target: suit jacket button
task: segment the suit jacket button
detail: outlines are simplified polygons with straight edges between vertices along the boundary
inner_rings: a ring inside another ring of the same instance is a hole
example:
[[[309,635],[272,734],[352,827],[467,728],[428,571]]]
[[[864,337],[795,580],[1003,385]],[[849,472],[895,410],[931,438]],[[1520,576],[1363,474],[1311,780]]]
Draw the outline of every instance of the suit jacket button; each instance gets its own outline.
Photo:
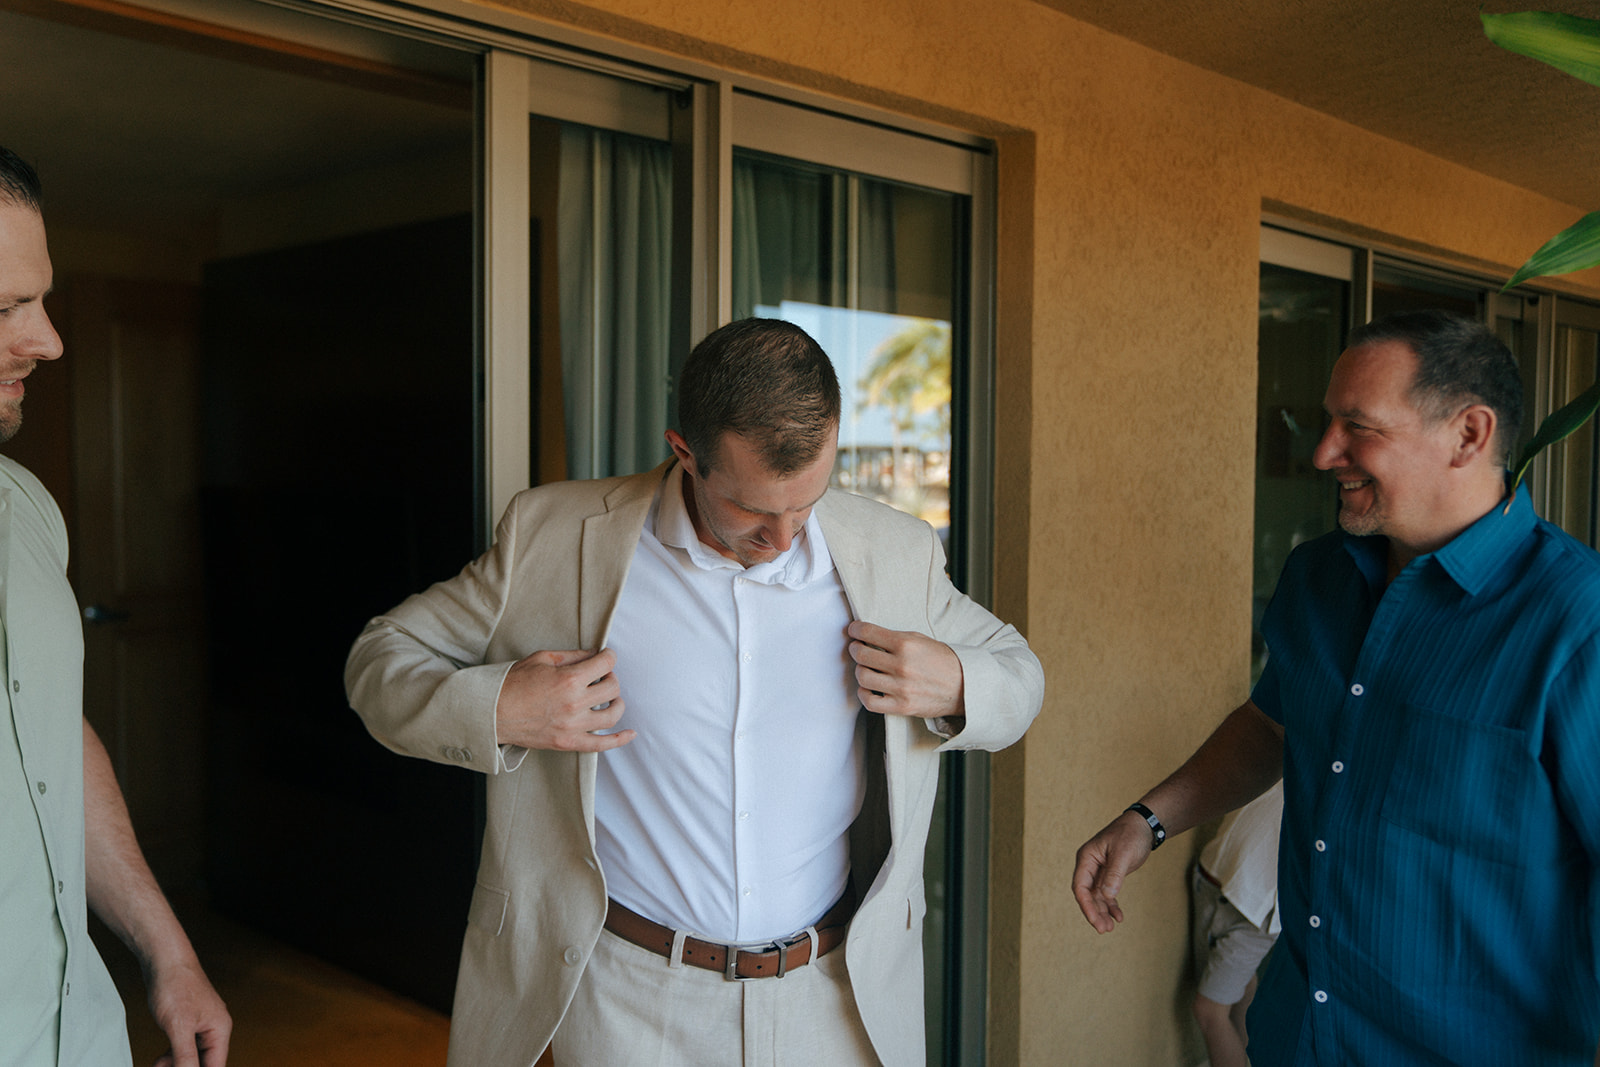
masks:
[[[582,954],[579,949],[573,946],[568,946],[563,953],[564,962],[569,966],[576,966],[582,959]]]

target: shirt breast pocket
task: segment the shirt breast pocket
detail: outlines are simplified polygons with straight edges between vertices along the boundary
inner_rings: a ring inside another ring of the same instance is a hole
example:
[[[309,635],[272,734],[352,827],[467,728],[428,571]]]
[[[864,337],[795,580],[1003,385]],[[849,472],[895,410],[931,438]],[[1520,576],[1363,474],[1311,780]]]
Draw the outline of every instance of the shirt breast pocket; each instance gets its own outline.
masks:
[[[1408,704],[1401,724],[1394,765],[1380,811],[1383,819],[1452,850],[1478,858],[1518,866],[1540,861],[1528,851],[1530,843],[1539,836],[1537,813],[1549,810],[1550,789],[1539,762],[1530,752],[1525,730],[1477,722]]]

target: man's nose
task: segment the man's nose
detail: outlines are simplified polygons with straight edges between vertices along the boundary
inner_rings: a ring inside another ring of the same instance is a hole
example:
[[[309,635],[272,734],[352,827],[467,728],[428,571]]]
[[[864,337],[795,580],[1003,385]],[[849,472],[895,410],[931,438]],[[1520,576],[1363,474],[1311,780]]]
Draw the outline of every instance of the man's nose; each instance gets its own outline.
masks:
[[[27,320],[21,337],[13,350],[16,355],[38,360],[51,360],[59,358],[63,353],[63,344],[41,302],[35,302],[27,307]]]
[[[779,551],[787,551],[791,544],[796,530],[787,523],[781,521],[776,524],[768,526],[764,532],[764,537],[768,544]]]
[[[1335,425],[1330,424],[1324,432],[1315,449],[1312,458],[1314,467],[1320,470],[1330,470],[1339,465],[1338,461],[1342,454],[1342,440]]]

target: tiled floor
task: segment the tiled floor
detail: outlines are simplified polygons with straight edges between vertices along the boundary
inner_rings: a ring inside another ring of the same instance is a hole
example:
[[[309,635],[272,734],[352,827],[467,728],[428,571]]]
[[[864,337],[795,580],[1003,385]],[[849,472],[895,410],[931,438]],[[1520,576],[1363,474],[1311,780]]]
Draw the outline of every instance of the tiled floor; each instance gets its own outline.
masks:
[[[447,1017],[221,917],[179,906],[180,913],[205,967],[228,1006],[235,1022],[228,1067],[443,1067],[449,1030]],[[149,1014],[137,965],[125,948],[101,928],[96,937],[126,1003],[135,1067],[149,1067],[168,1045]]]

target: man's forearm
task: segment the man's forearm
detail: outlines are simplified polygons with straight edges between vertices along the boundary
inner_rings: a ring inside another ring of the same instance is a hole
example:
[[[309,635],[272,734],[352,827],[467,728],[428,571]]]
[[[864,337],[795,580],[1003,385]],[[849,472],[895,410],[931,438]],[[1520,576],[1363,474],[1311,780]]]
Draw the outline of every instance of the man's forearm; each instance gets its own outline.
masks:
[[[1172,836],[1209,821],[1249,802],[1276,782],[1282,775],[1283,730],[1248,700],[1229,715],[1181,767],[1140,799],[1161,821]]]
[[[1231,713],[1179,770],[1140,798],[1168,835],[1180,833],[1251,800],[1281,776],[1282,730],[1249,701]],[[1077,850],[1072,892],[1089,923],[1102,934],[1110,931],[1125,918],[1118,898],[1125,878],[1145,863],[1158,843],[1142,814],[1126,810]]]
[[[164,955],[193,956],[192,948],[140,851],[107,751],[86,720],[84,726],[85,847],[88,902],[93,911],[133,950],[147,970],[153,960]]]
[[[223,1003],[205,975],[188,938],[155,879],[137,843],[125,803],[106,750],[86,719],[83,724],[86,888],[89,906],[136,955],[144,972],[152,1014],[171,1042],[174,1067],[225,1067],[233,1023]]]

